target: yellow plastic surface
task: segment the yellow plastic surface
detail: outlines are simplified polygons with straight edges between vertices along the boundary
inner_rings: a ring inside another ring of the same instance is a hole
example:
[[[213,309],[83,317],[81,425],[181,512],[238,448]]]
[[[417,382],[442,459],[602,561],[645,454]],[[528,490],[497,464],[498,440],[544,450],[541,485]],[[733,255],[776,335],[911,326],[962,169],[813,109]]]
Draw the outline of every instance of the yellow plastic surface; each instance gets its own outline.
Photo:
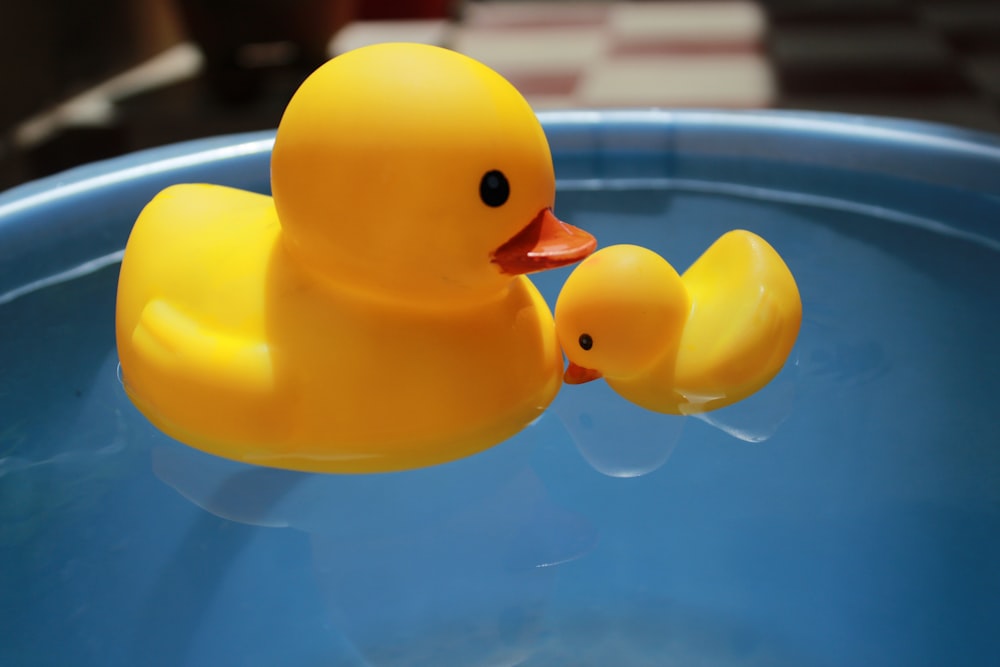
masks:
[[[396,297],[440,300],[489,298],[510,283],[486,258],[554,202],[555,180],[547,139],[528,103],[506,80],[479,62],[444,49],[408,44],[389,44],[359,49],[339,56],[317,70],[304,82],[288,105],[280,123],[272,157],[272,186],[288,249],[308,265],[321,266],[324,277]],[[510,181],[510,198],[502,207],[484,206],[478,189],[484,173],[500,169]]]
[[[272,158],[273,198],[214,185],[180,184],[161,192],[143,209],[130,236],[121,269],[117,308],[117,342],[126,390],[139,409],[166,434],[211,453],[256,464],[309,471],[370,472],[400,470],[439,463],[475,453],[508,438],[538,417],[559,390],[563,364],[550,311],[530,280],[498,265],[498,248],[505,248],[505,266],[520,266],[518,254],[534,253],[524,271],[566,264],[590,253],[593,238],[550,217],[555,182],[547,142],[534,114],[518,92],[492,70],[464,56],[428,45],[390,44],[361,48],[331,60],[309,77],[290,102],[278,130]],[[500,169],[509,181],[509,198],[501,205],[487,205],[479,192],[483,175]],[[546,230],[573,237],[570,252],[545,260]],[[525,229],[531,243],[506,243]]]
[[[618,394],[647,409],[670,414],[692,414],[717,409],[744,399],[766,385],[782,368],[797,338],[803,310],[797,285],[785,262],[765,240],[750,232],[736,229],[722,236],[680,277],[667,261],[650,250],[632,245],[619,245],[601,249],[582,262],[568,277],[556,304],[555,317],[558,338],[571,365],[566,377],[603,377]],[[582,349],[580,336],[587,334],[590,350]]]

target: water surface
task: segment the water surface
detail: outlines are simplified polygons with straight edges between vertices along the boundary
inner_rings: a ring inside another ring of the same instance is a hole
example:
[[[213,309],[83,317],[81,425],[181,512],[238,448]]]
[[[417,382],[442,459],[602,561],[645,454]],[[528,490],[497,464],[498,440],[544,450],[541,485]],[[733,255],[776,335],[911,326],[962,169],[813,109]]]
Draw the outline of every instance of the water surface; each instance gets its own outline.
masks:
[[[790,363],[770,387],[745,403],[698,419],[653,415],[627,404],[600,383],[563,389],[552,408],[523,434],[478,456],[431,469],[386,475],[326,476],[248,467],[191,450],[159,434],[128,404],[116,377],[113,318],[117,265],[113,264],[0,301],[0,663],[24,665],[623,665],[976,665],[1000,650],[995,628],[1000,610],[1000,453],[998,441],[1000,254],[996,243],[881,210],[749,189],[715,189],[667,182],[626,185],[613,190],[563,189],[556,207],[560,216],[595,233],[603,245],[621,242],[649,245],[682,270],[722,233],[739,226],[762,234],[786,258],[803,294],[804,324]],[[536,278],[551,304],[566,273],[558,270]],[[920,197],[946,199],[963,193],[922,191]]]

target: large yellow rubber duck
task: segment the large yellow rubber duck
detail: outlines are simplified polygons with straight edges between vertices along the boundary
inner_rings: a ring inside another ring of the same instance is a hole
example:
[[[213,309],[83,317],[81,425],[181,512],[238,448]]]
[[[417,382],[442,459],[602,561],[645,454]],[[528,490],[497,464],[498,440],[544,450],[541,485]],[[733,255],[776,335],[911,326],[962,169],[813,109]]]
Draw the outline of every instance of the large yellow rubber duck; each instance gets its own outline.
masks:
[[[507,81],[480,63],[442,48],[409,44],[381,44],[345,53],[317,69],[292,97],[277,131],[271,162],[272,197],[220,186],[195,184],[173,186],[160,193],[142,211],[129,238],[121,269],[117,307],[117,341],[125,387],[134,404],[165,433],[209,453],[256,464],[309,471],[376,472],[427,466],[472,454],[506,439],[537,418],[558,391],[563,367],[550,310],[525,274],[579,261],[595,249],[594,237],[553,217],[554,173],[547,141],[529,105]]]
[[[673,414],[694,414],[720,408],[746,398],[767,384],[782,368],[797,338],[803,311],[797,285],[785,262],[765,240],[749,231],[737,230],[723,235],[681,276],[658,254],[635,245],[614,245],[595,252],[574,269],[563,286],[555,308],[557,334],[568,360],[565,381],[576,384],[603,377],[618,394],[649,410]]]

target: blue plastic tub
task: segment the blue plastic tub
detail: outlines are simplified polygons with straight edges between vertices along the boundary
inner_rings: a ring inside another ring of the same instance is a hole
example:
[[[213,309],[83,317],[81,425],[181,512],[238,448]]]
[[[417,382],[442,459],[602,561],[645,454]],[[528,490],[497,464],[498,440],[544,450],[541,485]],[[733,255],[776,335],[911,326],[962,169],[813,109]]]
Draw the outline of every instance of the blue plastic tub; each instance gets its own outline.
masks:
[[[159,434],[129,404],[116,377],[113,312],[120,251],[139,208],[159,189],[174,182],[205,181],[267,191],[270,134],[234,136],[161,148],[81,168],[0,194],[0,664],[24,666],[365,666],[954,665],[994,664],[1000,648],[1000,139],[943,127],[846,117],[773,113],[570,112],[543,115],[559,177],[558,215],[597,234],[602,244],[632,242],[652,247],[682,269],[725,230],[742,226],[763,235],[789,261],[804,299],[803,329],[789,365],[768,389],[744,403],[699,419],[645,414],[598,384],[564,388],[547,415],[520,435],[478,456],[430,469],[388,475],[324,476],[249,467],[196,452]],[[536,278],[551,304],[567,272],[560,270]]]

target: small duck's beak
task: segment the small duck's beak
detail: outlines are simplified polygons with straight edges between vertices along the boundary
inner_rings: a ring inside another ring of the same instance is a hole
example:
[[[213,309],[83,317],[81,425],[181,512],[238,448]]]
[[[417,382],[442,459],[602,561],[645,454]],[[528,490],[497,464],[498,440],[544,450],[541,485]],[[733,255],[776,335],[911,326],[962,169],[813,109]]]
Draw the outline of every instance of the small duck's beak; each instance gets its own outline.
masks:
[[[590,233],[561,221],[553,215],[551,209],[543,209],[529,225],[494,251],[492,261],[498,265],[503,273],[511,275],[525,274],[564,266],[580,261],[589,255],[596,249],[597,241]]]
[[[577,365],[570,360],[564,374],[564,383],[573,385],[582,384],[601,378],[602,376],[601,372],[596,370],[583,367]]]

